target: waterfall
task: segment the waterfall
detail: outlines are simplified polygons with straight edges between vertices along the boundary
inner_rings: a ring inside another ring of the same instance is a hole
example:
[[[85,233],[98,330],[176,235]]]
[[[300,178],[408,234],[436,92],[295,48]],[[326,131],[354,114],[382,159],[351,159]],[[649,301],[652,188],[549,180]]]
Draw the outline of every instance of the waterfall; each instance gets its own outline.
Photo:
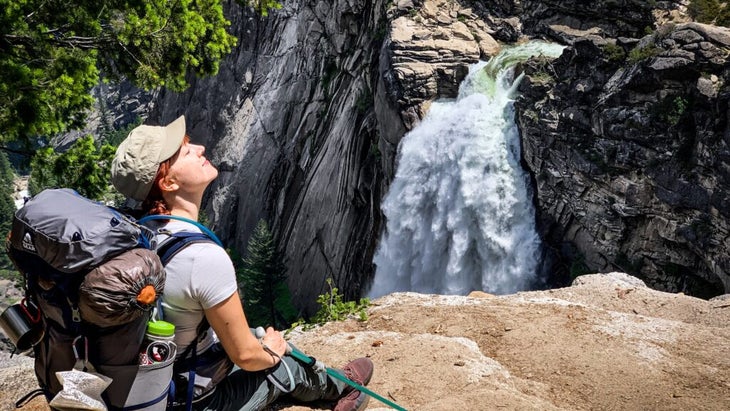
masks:
[[[513,102],[516,88],[522,76],[514,77],[514,65],[538,54],[556,58],[562,51],[562,46],[539,42],[530,42],[519,46],[507,48],[488,62],[481,62],[471,67],[468,77],[461,83],[457,100],[434,102],[422,122],[404,137],[400,146],[396,175],[382,206],[387,224],[374,258],[377,272],[368,296],[376,297],[397,291],[465,295],[474,289],[499,294],[511,293],[529,288],[536,280],[541,245],[534,226],[535,220],[527,173],[521,168],[519,135],[514,119]]]

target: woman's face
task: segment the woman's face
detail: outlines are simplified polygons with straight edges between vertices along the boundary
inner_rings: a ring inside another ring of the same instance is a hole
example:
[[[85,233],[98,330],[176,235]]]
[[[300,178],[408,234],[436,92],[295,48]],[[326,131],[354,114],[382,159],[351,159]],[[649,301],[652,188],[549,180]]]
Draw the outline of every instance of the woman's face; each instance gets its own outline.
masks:
[[[187,192],[203,192],[210,182],[216,178],[218,174],[218,170],[208,161],[204,155],[205,148],[201,145],[196,145],[189,142],[184,142],[177,154],[173,157],[168,174],[168,178],[173,182],[178,185],[180,190]]]

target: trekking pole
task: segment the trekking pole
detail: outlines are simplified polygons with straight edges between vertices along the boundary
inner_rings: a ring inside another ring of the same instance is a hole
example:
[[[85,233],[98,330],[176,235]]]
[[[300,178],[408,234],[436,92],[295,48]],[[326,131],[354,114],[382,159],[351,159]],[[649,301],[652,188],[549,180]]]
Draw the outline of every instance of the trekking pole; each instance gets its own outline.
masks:
[[[295,348],[291,344],[287,344],[287,350],[286,354],[295,358],[312,367],[317,372],[325,372],[332,377],[343,382],[357,390],[362,392],[399,411],[407,411],[406,409],[391,401],[385,398],[371,390],[349,379],[334,369],[325,366],[321,361],[317,360],[313,357],[307,355]],[[261,339],[265,333],[264,329],[261,327],[257,327],[256,332],[256,336]]]

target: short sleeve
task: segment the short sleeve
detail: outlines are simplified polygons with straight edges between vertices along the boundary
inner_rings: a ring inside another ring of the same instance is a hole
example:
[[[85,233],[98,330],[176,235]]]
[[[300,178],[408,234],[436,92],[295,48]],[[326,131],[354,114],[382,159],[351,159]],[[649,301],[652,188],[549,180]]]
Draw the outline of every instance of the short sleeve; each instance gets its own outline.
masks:
[[[196,248],[191,269],[191,282],[193,297],[198,300],[203,309],[207,309],[212,307],[229,298],[232,294],[237,292],[237,285],[234,267],[230,258],[227,254],[224,249],[214,244],[204,243],[190,246]]]

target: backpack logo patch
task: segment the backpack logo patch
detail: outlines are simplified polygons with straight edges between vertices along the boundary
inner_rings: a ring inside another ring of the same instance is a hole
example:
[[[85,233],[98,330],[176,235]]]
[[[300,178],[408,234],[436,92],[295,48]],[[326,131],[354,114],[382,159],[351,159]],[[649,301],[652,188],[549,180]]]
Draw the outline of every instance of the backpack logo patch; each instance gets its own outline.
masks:
[[[24,250],[36,253],[37,251],[34,245],[32,237],[30,233],[26,232],[23,238],[22,243],[22,247]]]

